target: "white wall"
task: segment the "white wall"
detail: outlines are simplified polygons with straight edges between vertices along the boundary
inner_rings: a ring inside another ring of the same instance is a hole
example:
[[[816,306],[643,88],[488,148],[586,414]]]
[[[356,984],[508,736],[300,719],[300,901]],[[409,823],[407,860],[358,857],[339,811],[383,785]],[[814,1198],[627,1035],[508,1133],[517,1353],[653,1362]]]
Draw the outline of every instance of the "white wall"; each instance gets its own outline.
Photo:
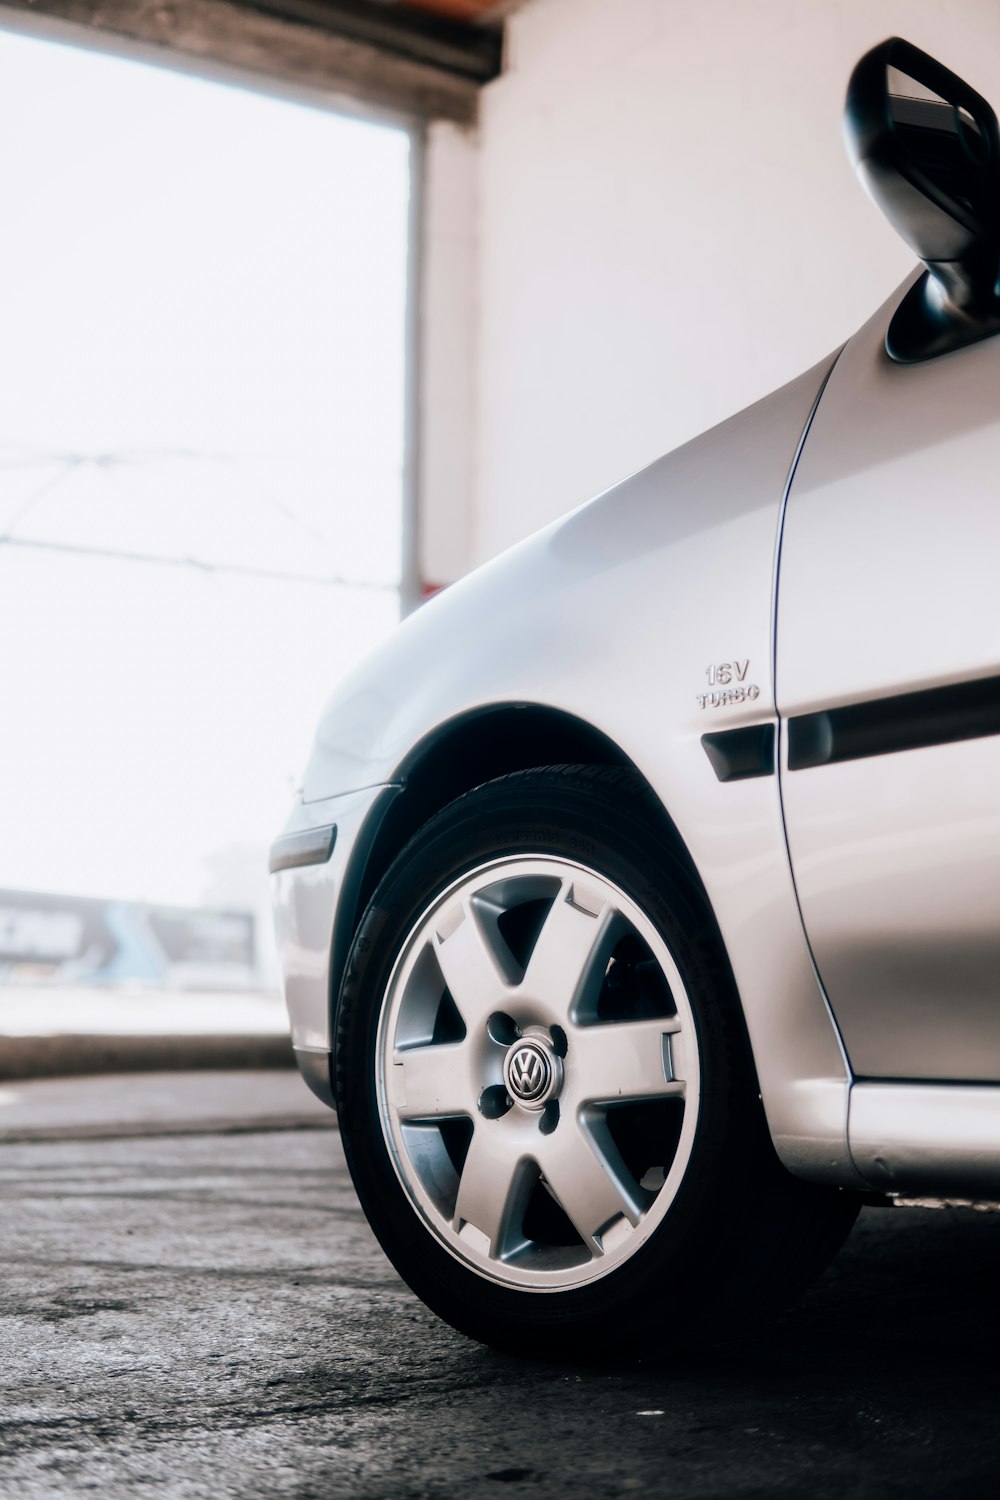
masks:
[[[447,271],[427,265],[439,288],[426,310],[432,333],[426,357],[442,339],[452,361],[440,409],[433,389],[425,392],[425,534],[433,577],[453,576],[798,373],[850,335],[914,263],[855,181],[842,145],[839,120],[849,71],[864,49],[895,32],[930,50],[1000,104],[1000,7],[988,0],[531,0],[508,20],[508,71],[483,92],[478,149],[453,135],[430,153],[432,196],[452,181],[456,234]]]

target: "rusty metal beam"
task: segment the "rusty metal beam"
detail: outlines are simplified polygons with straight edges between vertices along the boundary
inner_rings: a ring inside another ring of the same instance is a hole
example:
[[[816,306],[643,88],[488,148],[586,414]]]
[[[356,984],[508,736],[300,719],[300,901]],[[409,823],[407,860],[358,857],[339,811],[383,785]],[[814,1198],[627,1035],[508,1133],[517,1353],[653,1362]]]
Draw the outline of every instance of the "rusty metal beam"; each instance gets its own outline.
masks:
[[[19,17],[45,16],[89,28],[93,38],[132,42],[192,61],[231,67],[269,79],[330,93],[416,121],[445,119],[465,124],[475,121],[478,86],[499,70],[499,35],[432,21],[415,26],[410,18],[399,24],[397,7],[363,6],[353,0],[257,0],[253,4],[230,0],[1,0],[0,23],[6,13],[15,26]],[[460,32],[470,33],[464,48]]]

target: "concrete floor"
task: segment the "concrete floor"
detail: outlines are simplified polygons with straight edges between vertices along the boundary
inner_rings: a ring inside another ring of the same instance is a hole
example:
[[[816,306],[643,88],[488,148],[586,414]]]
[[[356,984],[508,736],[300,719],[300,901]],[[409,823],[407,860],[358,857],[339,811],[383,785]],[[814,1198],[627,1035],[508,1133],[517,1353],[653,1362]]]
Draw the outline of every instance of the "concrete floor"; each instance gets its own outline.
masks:
[[[734,1343],[670,1365],[598,1370],[518,1363],[467,1343],[416,1303],[382,1258],[356,1208],[335,1132],[325,1122],[284,1130],[266,1087],[281,1074],[263,1074],[206,1133],[74,1140],[72,1110],[64,1111],[65,1138],[0,1145],[0,1497],[38,1496],[309,1497],[605,1497],[647,1493],[677,1497],[903,1497],[995,1494],[1000,1489],[999,1216],[964,1210],[866,1210],[849,1245],[823,1281],[765,1337]],[[170,1130],[192,1106],[175,1098]],[[257,1133],[249,1129],[255,1108],[270,1113]]]

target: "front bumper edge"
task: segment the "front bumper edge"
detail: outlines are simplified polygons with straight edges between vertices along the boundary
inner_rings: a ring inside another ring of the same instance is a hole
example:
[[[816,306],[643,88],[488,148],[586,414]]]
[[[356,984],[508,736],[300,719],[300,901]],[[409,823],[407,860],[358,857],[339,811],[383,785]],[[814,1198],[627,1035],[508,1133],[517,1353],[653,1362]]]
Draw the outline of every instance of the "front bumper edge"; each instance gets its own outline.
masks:
[[[294,1047],[294,1055],[300,1074],[310,1089],[324,1104],[335,1109],[336,1106],[332,1082],[332,1053],[326,1049]]]

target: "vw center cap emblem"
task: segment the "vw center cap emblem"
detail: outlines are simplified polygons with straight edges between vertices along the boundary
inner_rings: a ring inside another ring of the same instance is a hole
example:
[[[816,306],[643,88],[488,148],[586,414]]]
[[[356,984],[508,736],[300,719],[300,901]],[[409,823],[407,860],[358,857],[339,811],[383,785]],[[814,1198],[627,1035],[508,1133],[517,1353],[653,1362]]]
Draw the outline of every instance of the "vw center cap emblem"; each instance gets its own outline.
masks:
[[[525,1105],[537,1104],[549,1090],[553,1075],[552,1065],[546,1050],[536,1042],[525,1040],[514,1046],[508,1054],[504,1070],[507,1089],[513,1099]]]

